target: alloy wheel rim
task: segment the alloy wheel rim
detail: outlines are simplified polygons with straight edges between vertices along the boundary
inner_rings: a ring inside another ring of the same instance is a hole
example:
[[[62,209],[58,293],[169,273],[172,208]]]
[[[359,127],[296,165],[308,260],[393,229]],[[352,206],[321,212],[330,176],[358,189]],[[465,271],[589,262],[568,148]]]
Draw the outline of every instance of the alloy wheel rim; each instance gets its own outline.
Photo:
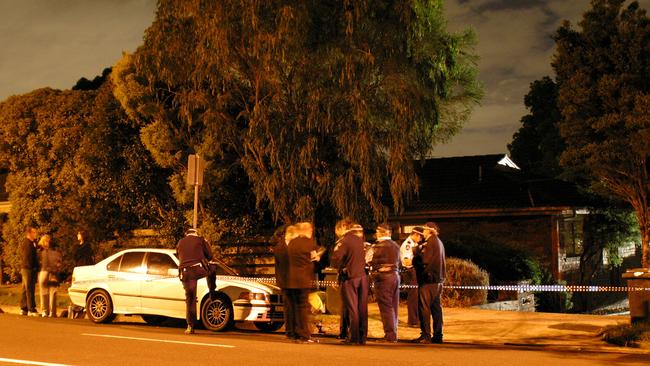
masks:
[[[107,307],[107,303],[105,298],[101,295],[97,295],[92,299],[91,306],[91,314],[92,314],[94,318],[98,319],[102,317],[106,313]]]
[[[207,315],[206,317],[211,325],[216,326],[214,327],[221,325],[225,320],[227,316],[227,309],[224,303],[220,300],[216,300],[211,302],[208,306],[207,311]]]

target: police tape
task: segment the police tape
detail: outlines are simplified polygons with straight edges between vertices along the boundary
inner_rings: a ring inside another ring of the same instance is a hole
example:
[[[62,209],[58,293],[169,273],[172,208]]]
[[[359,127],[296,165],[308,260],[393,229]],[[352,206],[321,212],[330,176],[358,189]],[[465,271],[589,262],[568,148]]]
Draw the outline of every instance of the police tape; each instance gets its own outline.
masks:
[[[443,285],[444,289],[465,290],[509,291],[522,293],[525,292],[633,292],[650,291],[650,287],[626,286],[605,286],[583,285],[541,285],[520,284],[516,285]],[[218,279],[225,280],[250,281],[276,285],[276,280],[272,277],[241,277],[217,276]],[[315,287],[336,287],[340,286],[339,281],[314,281]],[[409,289],[418,288],[418,285],[410,285],[402,284],[399,289]]]
[[[582,285],[542,285],[520,284],[516,285],[443,285],[443,289],[465,290],[507,291],[523,293],[528,292],[635,292],[650,291],[650,287],[628,286],[604,286]],[[275,277],[251,277],[235,276],[217,275],[217,281],[246,282],[267,284],[270,285],[277,285]],[[94,279],[74,282],[75,286],[100,282],[122,282],[141,281],[141,279],[127,279],[111,278],[109,279]],[[313,282],[313,286],[318,288],[323,287],[338,287],[342,284],[338,281],[317,280]],[[146,282],[165,280],[173,278],[178,280],[178,276],[155,276],[155,278],[149,278]],[[403,284],[398,288],[403,289],[415,289],[419,287],[418,285],[411,285]],[[375,287],[371,280],[369,287]]]

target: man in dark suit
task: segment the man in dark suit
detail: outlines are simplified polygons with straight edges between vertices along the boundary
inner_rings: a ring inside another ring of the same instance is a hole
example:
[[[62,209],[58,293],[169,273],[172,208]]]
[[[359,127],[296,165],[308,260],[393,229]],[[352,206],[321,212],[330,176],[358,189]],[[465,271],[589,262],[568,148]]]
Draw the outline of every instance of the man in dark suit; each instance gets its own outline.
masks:
[[[442,242],[438,237],[439,231],[438,224],[431,222],[427,222],[423,228],[425,243],[418,247],[414,255],[413,264],[415,269],[419,287],[419,312],[421,335],[415,342],[422,343],[443,343],[443,316],[441,304],[441,297],[446,274],[446,267],[445,250]],[[431,334],[431,317],[433,320],[433,337]]]
[[[388,342],[397,342],[397,332],[399,301],[399,293],[400,281],[398,273],[400,258],[400,247],[392,240],[390,227],[386,224],[381,224],[376,228],[377,236],[377,242],[373,245],[370,263],[372,270],[375,286],[375,294],[379,308],[383,325],[385,335],[383,341]]]
[[[207,264],[213,257],[211,249],[208,243],[203,237],[199,236],[196,229],[190,229],[186,232],[186,236],[178,242],[176,250],[179,261],[179,270],[186,297],[186,316],[187,328],[184,334],[193,334],[196,321],[197,287],[197,282],[199,278],[208,277],[208,286],[210,290],[211,297],[214,297],[214,293],[216,286],[216,274],[210,272]]]
[[[287,316],[291,318],[296,342],[301,343],[314,343],[319,342],[311,337],[312,332],[309,322],[309,314],[310,306],[308,300],[309,293],[314,286],[314,260],[317,260],[316,256],[318,248],[313,238],[313,226],[309,223],[303,222],[289,227],[285,236],[287,243],[287,272],[286,283],[288,308],[292,310],[287,312]]]
[[[24,315],[38,316],[35,301],[35,286],[39,269],[39,265],[37,253],[37,244],[36,240],[37,236],[37,229],[31,226],[28,226],[25,231],[25,237],[20,247],[22,260],[21,267],[22,286],[20,306],[21,306],[21,314]]]
[[[282,290],[282,294],[284,301],[284,309],[285,331],[287,338],[294,340],[296,339],[294,319],[295,310],[293,307],[293,302],[287,301],[289,297],[287,292],[288,264],[288,247],[285,239],[285,235],[287,227],[285,226],[277,229],[273,237],[274,243],[275,271],[276,285]]]
[[[340,280],[342,297],[344,306],[348,315],[349,323],[349,329],[345,343],[350,344],[365,344],[367,339],[368,317],[367,303],[368,289],[368,281],[365,268],[366,264],[364,246],[363,233],[361,230],[361,236],[357,235],[359,225],[353,225],[338,243],[333,252],[331,258],[331,263],[332,267],[337,268],[341,274]]]

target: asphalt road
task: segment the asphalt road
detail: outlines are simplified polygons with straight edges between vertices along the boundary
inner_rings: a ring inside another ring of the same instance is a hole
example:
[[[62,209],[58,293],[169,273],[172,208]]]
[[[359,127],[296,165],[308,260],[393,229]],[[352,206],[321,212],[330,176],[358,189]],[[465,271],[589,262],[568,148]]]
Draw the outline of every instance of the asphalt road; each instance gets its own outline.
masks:
[[[535,349],[512,346],[485,346],[473,344],[417,345],[405,343],[385,344],[370,342],[365,346],[352,346],[342,345],[334,338],[322,338],[320,344],[297,344],[288,342],[281,333],[265,334],[253,331],[240,330],[218,333],[199,330],[196,335],[185,336],[181,327],[157,327],[133,323],[117,323],[106,325],[97,325],[83,319],[76,320],[39,318],[7,314],[1,314],[0,319],[0,365],[22,364],[43,365],[106,365],[115,366],[138,365],[192,365],[196,364],[227,365],[368,365],[376,366],[393,365],[626,365],[649,365],[650,356],[619,353],[605,353],[563,350],[544,348]]]

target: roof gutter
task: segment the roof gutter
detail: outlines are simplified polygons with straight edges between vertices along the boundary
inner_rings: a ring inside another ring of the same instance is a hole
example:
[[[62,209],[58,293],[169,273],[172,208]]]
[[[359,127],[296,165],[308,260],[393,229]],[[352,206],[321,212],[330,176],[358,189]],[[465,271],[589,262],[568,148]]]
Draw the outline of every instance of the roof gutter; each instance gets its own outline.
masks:
[[[432,210],[409,212],[402,214],[389,216],[389,221],[395,221],[413,219],[442,218],[482,217],[517,216],[561,215],[562,214],[573,213],[577,208],[569,206],[561,207],[544,207],[522,208],[508,208],[457,210]]]

